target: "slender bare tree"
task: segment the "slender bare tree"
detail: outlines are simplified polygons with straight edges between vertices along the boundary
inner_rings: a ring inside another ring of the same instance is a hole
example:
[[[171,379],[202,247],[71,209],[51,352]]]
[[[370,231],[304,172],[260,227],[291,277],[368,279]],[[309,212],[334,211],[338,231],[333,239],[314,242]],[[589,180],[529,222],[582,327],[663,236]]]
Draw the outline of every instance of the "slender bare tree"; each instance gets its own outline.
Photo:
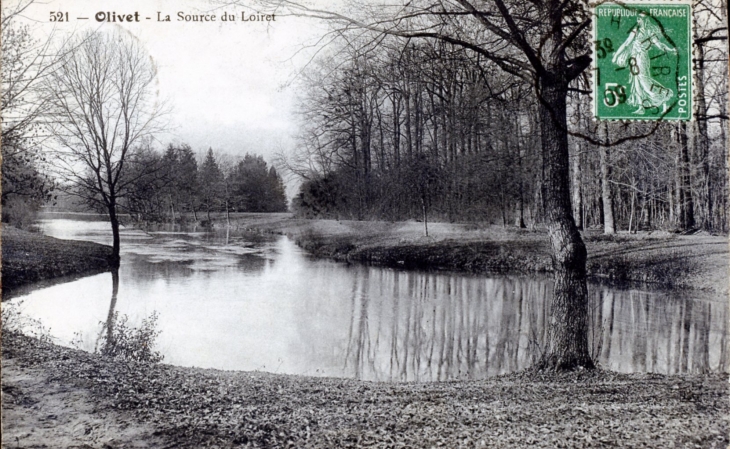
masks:
[[[108,213],[113,233],[113,263],[118,266],[120,249],[118,206],[133,179],[124,175],[129,169],[131,156],[144,139],[163,129],[161,120],[164,110],[156,95],[156,71],[153,62],[140,43],[120,29],[112,33],[90,32],[73,41],[74,51],[67,54],[57,69],[47,78],[46,89],[54,116],[50,128],[58,143],[58,172],[66,187],[75,194],[102,208]]]

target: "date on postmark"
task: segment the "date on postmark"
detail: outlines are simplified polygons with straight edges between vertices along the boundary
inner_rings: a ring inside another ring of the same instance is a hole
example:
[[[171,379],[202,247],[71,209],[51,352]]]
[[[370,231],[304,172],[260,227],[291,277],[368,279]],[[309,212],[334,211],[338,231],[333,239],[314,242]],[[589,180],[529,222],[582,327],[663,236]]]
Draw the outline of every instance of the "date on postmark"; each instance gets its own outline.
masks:
[[[678,1],[661,2],[629,1],[625,2],[604,2],[594,6],[594,28],[593,53],[594,69],[593,86],[594,116],[601,120],[690,120],[692,116],[692,16],[690,4]]]

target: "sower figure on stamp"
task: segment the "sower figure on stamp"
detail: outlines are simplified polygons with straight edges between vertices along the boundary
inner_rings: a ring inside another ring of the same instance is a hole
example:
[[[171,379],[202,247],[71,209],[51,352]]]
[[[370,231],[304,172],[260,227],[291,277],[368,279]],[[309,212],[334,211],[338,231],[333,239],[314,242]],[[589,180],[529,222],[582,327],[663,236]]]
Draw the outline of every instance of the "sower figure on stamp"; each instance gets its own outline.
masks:
[[[629,79],[630,95],[626,103],[638,109],[632,113],[643,115],[646,109],[657,108],[661,107],[662,114],[667,112],[669,100],[674,96],[674,92],[654,79],[651,72],[651,60],[649,52],[653,46],[667,53],[677,54],[677,50],[661,40],[663,34],[660,28],[652,19],[642,12],[637,16],[637,24],[631,31],[625,42],[621,45],[612,58],[612,62],[621,67],[628,67],[630,72]]]

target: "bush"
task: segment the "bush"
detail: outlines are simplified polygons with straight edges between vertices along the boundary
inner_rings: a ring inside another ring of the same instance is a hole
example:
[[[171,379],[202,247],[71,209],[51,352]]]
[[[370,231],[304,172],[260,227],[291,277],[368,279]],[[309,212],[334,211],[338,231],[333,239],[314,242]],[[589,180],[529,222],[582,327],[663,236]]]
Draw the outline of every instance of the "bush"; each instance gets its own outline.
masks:
[[[152,349],[160,332],[157,328],[158,313],[154,312],[147,318],[143,319],[139,327],[129,326],[127,314],[120,316],[115,312],[110,323],[103,323],[108,331],[108,326],[112,325],[111,332],[104,332],[94,352],[117,359],[150,363],[157,363],[162,361],[165,356]]]
[[[21,312],[23,301],[18,302],[4,302],[1,309],[0,314],[2,332],[13,332],[22,334],[31,337],[36,338],[40,341],[50,343],[52,340],[50,329],[43,326],[40,320],[28,317]]]
[[[12,196],[4,199],[2,207],[2,222],[6,223],[27,231],[34,231],[39,208],[38,204],[34,202],[23,201],[22,198]]]

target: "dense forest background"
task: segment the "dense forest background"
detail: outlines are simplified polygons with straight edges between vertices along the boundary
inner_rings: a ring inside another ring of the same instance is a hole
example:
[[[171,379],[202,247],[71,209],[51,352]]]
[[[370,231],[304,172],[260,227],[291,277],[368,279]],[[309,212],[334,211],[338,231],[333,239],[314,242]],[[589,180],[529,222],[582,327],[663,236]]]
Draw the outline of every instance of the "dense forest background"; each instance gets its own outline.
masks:
[[[340,31],[335,50],[313,62],[306,73],[300,105],[301,129],[295,154],[281,156],[279,164],[304,180],[299,193],[293,200],[292,208],[299,216],[355,219],[479,221],[523,227],[539,225],[543,221],[542,200],[543,191],[538,110],[531,83],[502,71],[496,62],[461,46],[438,40],[407,39],[359,30],[351,33]],[[728,232],[727,129],[727,43],[723,35],[726,9],[716,0],[703,0],[694,7],[695,23],[694,55],[696,120],[689,122],[596,122],[592,116],[589,71],[573,83],[568,101],[573,215],[580,228],[600,228],[606,232],[662,229],[680,231],[699,229],[724,233]]]
[[[134,153],[129,162],[131,168],[125,175],[130,181],[125,192],[121,210],[132,214],[139,220],[154,221],[181,220],[184,213],[194,220],[211,219],[211,212],[279,212],[288,210],[283,180],[274,167],[269,167],[262,156],[247,154],[242,158],[235,158],[226,154],[217,156],[212,149],[208,150],[199,165],[194,153],[188,145],[170,145],[162,153],[146,146]],[[96,203],[93,191],[83,196],[92,204]]]
[[[194,151],[186,144],[170,145],[163,151],[145,144],[133,150],[126,162],[128,166],[121,181],[119,211],[137,222],[152,222],[211,221],[211,213],[252,212],[283,212],[288,208],[283,180],[274,167],[269,167],[261,155],[247,154],[239,159],[226,154],[216,155],[212,149],[207,150],[200,164]],[[13,157],[12,147],[2,147],[9,156],[4,158],[3,182],[3,221],[22,227],[31,226],[38,210],[44,205],[60,210],[106,212],[97,190],[59,185],[52,175],[39,170],[33,160]]]

